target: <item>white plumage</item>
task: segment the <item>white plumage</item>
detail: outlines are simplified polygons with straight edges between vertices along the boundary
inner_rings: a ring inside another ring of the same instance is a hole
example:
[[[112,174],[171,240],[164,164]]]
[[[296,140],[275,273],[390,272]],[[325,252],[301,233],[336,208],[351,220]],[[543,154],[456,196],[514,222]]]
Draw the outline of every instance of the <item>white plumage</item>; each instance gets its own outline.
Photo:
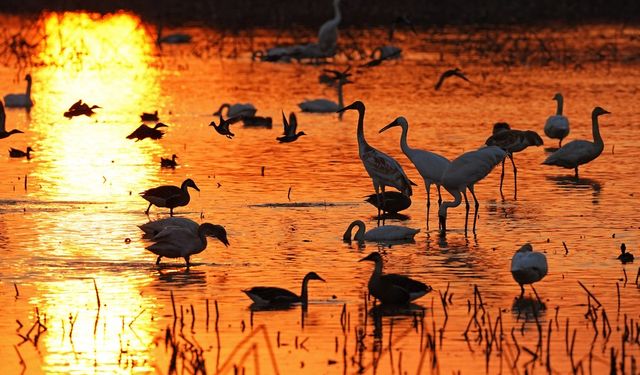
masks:
[[[562,141],[568,134],[570,130],[569,126],[569,122],[567,117],[563,115],[563,97],[561,93],[556,93],[552,99],[557,101],[557,108],[556,115],[550,116],[546,121],[544,128],[545,135],[553,139],[559,139],[559,147],[562,147]]]
[[[506,157],[507,153],[499,147],[495,146],[487,146],[474,151],[467,152],[452,161],[448,168],[445,171],[442,178],[442,185],[454,198],[454,202],[443,202],[439,210],[439,216],[442,234],[446,232],[447,209],[450,207],[457,207],[461,202],[462,195],[464,195],[466,204],[465,231],[467,230],[469,207],[466,191],[468,188],[474,198],[475,204],[473,231],[475,232],[476,221],[479,204],[474,192],[474,184],[486,177],[493,169],[498,164]]]
[[[548,273],[548,267],[546,257],[543,253],[535,252],[530,244],[525,244],[513,255],[511,262],[511,272],[514,279],[521,287],[521,297],[524,293],[524,284],[532,284],[542,279]]]
[[[194,221],[187,218],[177,217],[171,217],[148,222],[137,226],[145,233],[144,238],[152,238],[166,228],[171,226],[176,227],[180,227],[188,230],[195,234],[198,232],[199,224]]]
[[[377,242],[413,240],[415,236],[420,230],[396,225],[385,225],[371,229],[372,230],[366,231],[365,223],[360,220],[355,220],[348,227],[343,236],[343,241],[351,241],[352,229],[357,226],[358,230],[353,237],[353,239],[359,242],[368,241]]]
[[[341,13],[339,8],[340,0],[333,0],[334,18],[327,21],[320,27],[318,34],[318,45],[321,52],[326,56],[334,56],[337,47],[338,33],[338,26],[341,20]]]

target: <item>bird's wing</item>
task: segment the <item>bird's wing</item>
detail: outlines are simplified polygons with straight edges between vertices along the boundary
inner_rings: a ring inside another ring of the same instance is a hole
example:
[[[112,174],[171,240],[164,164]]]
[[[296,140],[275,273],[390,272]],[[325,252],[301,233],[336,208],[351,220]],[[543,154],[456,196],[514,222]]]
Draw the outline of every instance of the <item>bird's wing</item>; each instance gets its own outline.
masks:
[[[405,290],[409,293],[414,293],[427,292],[431,291],[431,287],[421,282],[402,275],[396,274],[386,274],[381,276],[382,280],[393,284]]]
[[[256,286],[244,292],[253,294],[259,297],[263,300],[272,303],[290,303],[299,301],[299,296],[289,290],[277,287],[268,287]]]
[[[448,72],[450,71],[446,71],[440,75],[438,80],[435,86],[435,90],[439,90],[444,81],[448,76]]]
[[[547,158],[543,163],[546,164],[550,164],[567,165],[572,166],[589,157],[594,153],[595,145],[591,142],[583,140],[575,140],[566,144]]]
[[[197,233],[199,226],[196,222],[187,218],[177,217],[171,217],[152,221],[138,226],[146,234],[156,234],[160,232],[165,228],[171,226],[177,227],[181,227],[189,230],[193,232],[193,233]]]
[[[144,129],[149,127],[147,126],[143,124],[144,125],[141,125],[136,129],[129,135],[128,134],[127,139],[131,139],[138,138],[139,135],[147,129]]]
[[[470,82],[470,81],[462,72],[458,70],[454,70],[452,74],[468,82]]]
[[[386,185],[393,186],[402,191],[407,187],[410,189],[411,182],[400,165],[396,160],[384,153],[373,148],[362,154],[362,160],[368,173],[374,177],[381,179]]]
[[[296,134],[297,126],[297,118],[294,112],[291,112],[289,118],[289,134],[293,136]]]
[[[284,112],[282,110],[282,117],[284,130],[283,131],[283,135],[287,136],[290,132],[290,126],[287,120]]]

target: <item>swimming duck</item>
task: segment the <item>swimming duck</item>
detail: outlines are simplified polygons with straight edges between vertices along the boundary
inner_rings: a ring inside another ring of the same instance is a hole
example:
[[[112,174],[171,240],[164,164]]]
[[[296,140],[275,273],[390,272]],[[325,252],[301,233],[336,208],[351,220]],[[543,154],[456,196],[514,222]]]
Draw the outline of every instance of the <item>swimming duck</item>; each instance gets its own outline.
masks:
[[[634,258],[634,255],[626,251],[626,246],[623,242],[620,247],[621,253],[617,258],[618,259],[624,264],[624,263],[628,263],[633,262]]]
[[[433,290],[430,286],[418,281],[402,275],[396,274],[383,274],[383,261],[381,256],[378,252],[373,252],[359,261],[372,261],[376,264],[374,270],[369,280],[368,285],[369,294],[380,300],[382,304],[400,305],[408,303],[423,296]]]
[[[168,127],[168,125],[159,122],[152,128],[144,124],[141,125],[129,135],[125,138],[130,139],[136,139],[136,143],[137,142],[146,138],[150,138],[154,140],[157,140],[162,138],[164,134],[159,128],[164,127]]]
[[[150,113],[144,112],[140,115],[141,119],[141,121],[147,121],[158,122],[159,120],[158,113],[157,109],[154,113]]]
[[[377,195],[375,193],[368,196],[365,201],[378,208],[382,211],[390,213],[395,214],[410,207],[412,202],[411,198],[399,192],[392,191],[388,191]]]
[[[395,225],[385,225],[377,227],[365,232],[365,224],[360,220],[354,220],[349,226],[343,235],[343,240],[350,243],[351,239],[352,229],[357,226],[358,230],[353,237],[353,239],[359,242],[370,241],[376,242],[413,240],[415,236],[421,230]]]
[[[308,282],[311,280],[319,280],[324,282],[326,281],[314,272],[310,272],[302,279],[301,295],[297,295],[289,290],[277,287],[269,287],[259,286],[244,290],[242,291],[255,303],[261,305],[287,305],[296,303],[300,303],[305,307],[308,303]]]
[[[173,216],[173,208],[181,206],[186,206],[190,200],[190,196],[188,191],[188,187],[192,187],[198,191],[200,190],[191,178],[184,180],[180,187],[169,185],[165,185],[147,190],[139,194],[145,199],[150,202],[145,214],[149,215],[149,211],[152,205],[159,207],[165,207],[170,208],[170,216]]]
[[[18,149],[12,148],[9,149],[9,156],[13,158],[20,158],[25,157],[30,160],[30,153],[34,150],[30,147],[27,147],[26,152]]]
[[[176,159],[178,158],[174,153],[171,158],[165,158],[161,157],[161,167],[168,168],[175,168],[177,165]]]

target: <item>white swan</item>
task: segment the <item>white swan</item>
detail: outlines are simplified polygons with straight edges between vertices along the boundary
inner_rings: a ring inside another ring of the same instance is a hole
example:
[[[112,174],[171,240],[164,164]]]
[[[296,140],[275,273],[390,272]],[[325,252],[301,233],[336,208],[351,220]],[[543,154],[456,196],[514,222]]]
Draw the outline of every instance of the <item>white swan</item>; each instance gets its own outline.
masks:
[[[392,122],[380,130],[379,134],[392,127],[401,126],[402,130],[400,141],[400,145],[403,152],[407,157],[411,161],[422,177],[424,181],[427,195],[427,230],[429,226],[430,198],[430,188],[431,184],[435,184],[438,191],[438,204],[441,205],[441,193],[440,189],[442,176],[450,163],[448,159],[435,153],[419,149],[414,149],[409,147],[407,142],[408,128],[408,121],[403,117],[398,117]]]
[[[324,56],[333,56],[335,53],[337,48],[338,34],[338,26],[341,21],[341,14],[339,6],[341,0],[333,0],[334,18],[325,22],[320,28],[318,34],[318,41],[317,45]]]
[[[358,230],[353,237],[354,240],[359,242],[370,241],[374,242],[397,241],[408,241],[413,240],[416,234],[420,232],[420,229],[415,229],[402,226],[392,225],[385,225],[377,227],[365,232],[366,228],[364,223],[360,220],[354,220],[349,226],[343,235],[343,240],[347,242],[351,241],[353,228],[357,226]]]
[[[27,82],[26,93],[13,94],[9,94],[5,95],[4,100],[6,107],[20,107],[29,108],[33,106],[33,102],[31,98],[31,94],[32,78],[30,74],[28,74],[24,77]]]
[[[559,139],[559,147],[562,147],[562,140],[568,135],[570,130],[568,118],[563,115],[563,97],[561,93],[556,93],[552,99],[557,101],[557,108],[556,115],[550,116],[546,121],[544,128],[544,133],[550,138],[555,139]]]
[[[170,217],[166,218],[149,222],[138,226],[144,233],[143,238],[152,238],[166,228],[171,226],[176,227],[180,227],[189,230],[194,233],[196,233],[200,225],[194,221],[187,218],[177,217]]]
[[[547,274],[548,268],[546,257],[543,253],[534,252],[532,246],[527,243],[518,250],[512,258],[511,263],[511,272],[514,279],[521,287],[521,298],[524,294],[524,284],[532,284],[542,279]]]
[[[604,148],[604,143],[599,131],[598,116],[611,113],[600,107],[595,107],[592,112],[592,131],[594,142],[583,140],[574,140],[565,145],[547,157],[543,164],[550,165],[554,165],[566,168],[575,168],[575,177],[578,178],[578,167],[595,159],[600,155]]]
[[[306,100],[298,104],[299,108],[304,112],[317,113],[334,113],[339,111],[344,106],[343,99],[343,86],[354,82],[347,79],[351,74],[337,72],[336,76],[337,80],[336,88],[338,96],[338,101],[337,103],[328,99],[320,99]],[[340,113],[338,118],[342,118],[342,113]]]
[[[234,103],[236,104],[223,103],[216,112],[213,113],[214,116],[222,115],[223,110],[226,108],[227,110],[225,115],[227,118],[240,116],[245,117],[250,117],[255,116],[257,110],[253,104],[249,103]]]

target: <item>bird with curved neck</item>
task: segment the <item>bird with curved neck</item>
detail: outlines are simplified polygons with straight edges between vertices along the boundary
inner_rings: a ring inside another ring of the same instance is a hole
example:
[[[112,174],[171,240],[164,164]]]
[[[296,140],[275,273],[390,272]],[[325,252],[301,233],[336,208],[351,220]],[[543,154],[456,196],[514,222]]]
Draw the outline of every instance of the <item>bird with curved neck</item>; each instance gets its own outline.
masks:
[[[170,216],[173,216],[173,208],[181,206],[186,206],[190,201],[190,196],[188,190],[189,187],[193,188],[198,191],[200,190],[191,178],[184,180],[180,187],[169,185],[165,185],[150,189],[149,189],[139,194],[150,203],[145,213],[147,216],[152,205],[159,207],[165,207],[170,208]]]
[[[31,96],[32,78],[30,74],[26,74],[25,79],[27,82],[26,93],[21,93],[9,94],[5,95],[4,100],[6,107],[29,108],[33,106],[33,102]]]
[[[0,103],[0,139],[3,139],[8,137],[14,134],[23,133],[23,132],[17,129],[13,129],[9,131],[6,130],[6,115],[4,106],[1,100]]]
[[[441,182],[442,186],[454,197],[454,201],[446,201],[442,203],[439,209],[439,218],[441,233],[443,236],[446,232],[447,211],[449,207],[455,207],[460,206],[463,194],[466,204],[465,227],[465,236],[467,232],[468,220],[468,216],[470,207],[466,192],[467,188],[471,193],[475,202],[473,229],[474,234],[476,228],[477,212],[479,207],[479,203],[475,195],[474,188],[475,184],[486,177],[493,169],[497,165],[506,157],[507,153],[499,147],[495,146],[487,146],[476,150],[465,153],[452,161],[448,168],[444,172]]]
[[[21,158],[26,157],[29,161],[31,158],[30,154],[33,150],[29,145],[26,150],[27,151],[18,150],[20,149],[10,148],[9,151],[9,156],[12,158]]]
[[[338,99],[337,103],[328,99],[318,99],[306,100],[298,104],[299,108],[304,112],[317,113],[334,113],[339,111],[344,106],[343,99],[343,86],[354,82],[348,79],[352,74],[348,72],[351,68],[349,67],[344,71],[340,72],[333,70],[324,70],[334,76],[330,78],[333,82],[336,82],[336,87]],[[339,112],[339,119],[342,119],[342,112]]]
[[[517,169],[515,163],[513,154],[522,151],[530,146],[539,146],[543,145],[543,141],[537,133],[529,130],[523,131],[511,129],[509,124],[505,122],[499,122],[494,124],[493,130],[493,134],[486,140],[485,144],[489,146],[498,146],[507,152],[507,156],[511,161],[513,167],[514,177],[514,199],[517,199]],[[505,158],[502,161],[502,170],[500,180],[500,192],[502,196],[502,190],[504,175],[504,170]]]
[[[353,239],[361,244],[365,241],[379,242],[392,241],[409,241],[413,240],[416,234],[420,232],[420,229],[415,229],[402,226],[392,225],[385,225],[377,227],[367,231],[364,223],[360,220],[354,220],[348,227],[343,235],[343,239],[346,243],[351,241],[353,228],[357,226],[358,228],[357,232],[353,235]]]
[[[188,269],[190,266],[190,256],[203,252],[207,247],[207,236],[216,238],[226,246],[229,246],[226,231],[223,226],[209,223],[203,223],[198,225],[196,231],[183,226],[166,225],[161,231],[154,235],[151,239],[154,243],[146,248],[148,250],[157,255],[156,265],[159,265],[162,257],[173,258],[184,258]]]
[[[318,34],[318,41],[317,45],[319,46],[321,52],[326,56],[333,56],[335,53],[337,48],[338,34],[338,26],[341,21],[341,14],[339,6],[340,4],[340,0],[334,0],[333,3],[334,17],[323,24],[320,28]]]
[[[621,261],[623,264],[633,262],[634,258],[633,254],[627,251],[625,243],[622,243],[620,247],[621,254],[616,258]]]
[[[411,161],[422,177],[425,183],[427,199],[426,209],[427,215],[427,231],[429,228],[430,198],[430,188],[432,184],[436,185],[438,193],[438,206],[442,202],[440,189],[441,185],[440,181],[444,172],[451,162],[448,159],[435,153],[424,150],[411,148],[407,141],[409,124],[404,117],[399,117],[386,126],[379,130],[379,134],[395,126],[400,126],[402,130],[400,141],[400,146],[403,152],[407,157]]]
[[[511,272],[514,279],[521,287],[521,298],[524,294],[524,284],[532,284],[542,279],[548,273],[548,267],[546,257],[543,253],[533,251],[533,247],[527,243],[518,250],[512,258],[511,263]]]
[[[242,290],[256,305],[288,305],[296,303],[301,303],[305,308],[308,303],[308,282],[312,280],[326,281],[314,272],[308,272],[302,280],[301,291],[301,295],[296,295],[295,293],[283,288],[275,287],[256,286],[249,289]]]
[[[554,139],[559,139],[559,148],[562,147],[562,141],[569,133],[570,129],[569,125],[569,121],[567,117],[563,115],[563,97],[561,93],[556,93],[552,99],[557,101],[557,110],[555,115],[549,117],[546,121],[544,128],[544,132],[547,137]]]
[[[412,301],[421,297],[430,292],[433,288],[421,282],[399,274],[383,274],[383,261],[381,256],[378,252],[373,252],[366,257],[359,260],[360,262],[365,261],[374,261],[375,267],[369,280],[368,285],[369,294],[380,300],[381,304],[400,305],[407,304]]]
[[[384,153],[370,146],[367,142],[364,135],[364,127],[365,105],[360,101],[356,101],[350,105],[339,110],[340,113],[349,110],[358,110],[357,142],[358,141],[359,156],[367,172],[372,180],[375,192],[378,198],[381,191],[384,195],[386,185],[394,187],[404,194],[410,197],[412,194],[412,189],[411,185],[415,185],[409,179],[400,165],[396,160]],[[379,202],[378,207],[383,207],[382,202]],[[380,216],[380,208],[378,208],[378,216]]]
[[[595,107],[592,112],[592,126],[593,142],[582,140],[574,140],[566,144],[556,151],[547,157],[543,164],[548,165],[552,165],[575,170],[575,178],[578,179],[578,167],[595,159],[601,154],[604,148],[604,143],[600,134],[598,118],[602,115],[610,114],[611,113],[600,107]]]

